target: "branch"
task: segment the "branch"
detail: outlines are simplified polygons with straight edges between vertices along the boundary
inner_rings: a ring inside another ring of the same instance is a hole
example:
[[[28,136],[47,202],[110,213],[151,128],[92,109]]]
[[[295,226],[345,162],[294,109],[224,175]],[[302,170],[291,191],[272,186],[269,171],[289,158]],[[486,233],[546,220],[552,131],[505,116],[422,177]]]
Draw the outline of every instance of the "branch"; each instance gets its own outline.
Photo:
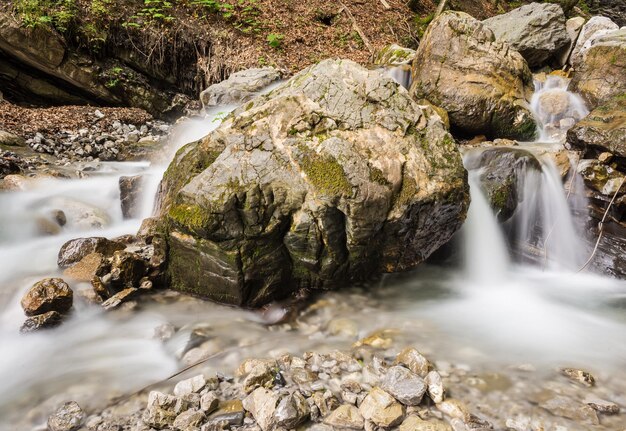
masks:
[[[369,40],[365,34],[358,25],[357,21],[346,5],[342,2],[340,2],[344,10],[352,22],[354,30],[358,33],[360,37],[372,55],[374,54],[374,50]]]

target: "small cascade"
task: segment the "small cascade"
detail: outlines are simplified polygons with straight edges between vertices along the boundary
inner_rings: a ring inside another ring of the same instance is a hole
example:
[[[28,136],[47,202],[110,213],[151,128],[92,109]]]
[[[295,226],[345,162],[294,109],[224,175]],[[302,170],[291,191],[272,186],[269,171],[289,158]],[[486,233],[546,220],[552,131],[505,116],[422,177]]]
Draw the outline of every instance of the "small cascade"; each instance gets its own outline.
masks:
[[[386,68],[387,75],[399,84],[408,90],[412,82],[411,71],[411,66],[407,64],[396,66]]]
[[[531,108],[537,120],[540,133],[539,142],[560,142],[564,140],[567,130],[583,118],[589,113],[582,98],[576,94],[568,91],[570,80],[564,77],[555,75],[550,75],[546,77],[545,81],[535,80],[535,90],[531,102]]]

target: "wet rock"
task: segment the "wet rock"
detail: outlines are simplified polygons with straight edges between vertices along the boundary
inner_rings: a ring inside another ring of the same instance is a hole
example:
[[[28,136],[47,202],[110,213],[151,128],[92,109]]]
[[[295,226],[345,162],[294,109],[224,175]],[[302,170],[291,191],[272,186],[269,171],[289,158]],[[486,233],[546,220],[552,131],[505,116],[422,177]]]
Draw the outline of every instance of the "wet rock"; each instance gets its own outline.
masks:
[[[146,262],[139,256],[137,254],[125,251],[116,251],[111,259],[110,282],[114,289],[118,290],[135,286],[139,286],[139,282],[146,274]]]
[[[399,428],[399,431],[452,431],[452,429],[449,425],[442,421],[434,419],[428,420],[424,420],[416,416],[408,416],[402,423]]]
[[[626,159],[626,95],[617,97],[595,109],[586,117],[573,126],[567,133],[567,143],[573,148],[583,150],[586,155],[591,155],[603,152],[610,152],[618,157]],[[604,162],[610,161],[605,158]]]
[[[24,296],[21,301],[21,305],[26,315],[31,316],[42,314],[51,311],[55,311],[62,314],[68,312],[72,306],[73,302],[73,293],[68,284],[63,280],[59,278],[48,278],[40,281],[33,285]]]
[[[413,64],[411,93],[419,99],[424,98],[448,111],[452,129],[469,136],[484,135],[490,138],[509,138],[523,140],[532,140],[536,133],[536,125],[528,104],[534,88],[532,75],[523,57],[505,42],[496,41],[493,32],[477,20],[462,12],[444,12],[430,24],[422,40]]]
[[[119,178],[119,183],[121,207],[123,216],[126,219],[130,219],[139,217],[142,191],[143,178],[140,174],[136,176],[123,176]]]
[[[103,237],[93,237],[89,238],[79,238],[68,241],[62,246],[58,254],[57,263],[59,267],[65,268],[79,262],[86,256],[93,253],[100,253],[106,256],[110,256],[117,250],[121,250],[125,248],[124,245],[107,239]]]
[[[398,365],[388,369],[381,383],[381,388],[390,394],[403,404],[409,406],[415,406],[419,405],[427,389],[424,380],[406,368]]]
[[[235,426],[239,426],[243,424],[245,415],[245,411],[242,402],[239,400],[232,400],[228,401],[220,402],[218,409],[209,416],[208,420],[208,424],[219,424],[223,423],[227,425]]]
[[[52,415],[48,419],[47,421],[48,431],[77,431],[81,426],[85,417],[84,413],[80,406],[75,401],[71,401],[66,403],[61,407]]]
[[[396,44],[392,44],[384,47],[375,54],[372,64],[384,66],[397,66],[411,64],[416,54],[416,51],[411,49],[402,47]]]
[[[108,299],[102,303],[102,307],[106,310],[111,310],[117,308],[124,303],[129,301],[134,298],[137,294],[139,290],[136,288],[127,288],[115,294]]]
[[[442,402],[444,397],[444,389],[442,380],[441,376],[438,372],[433,370],[434,371],[429,372],[425,379],[425,383],[427,384],[427,391],[429,396],[433,402],[437,404]]]
[[[371,421],[375,424],[382,427],[391,427],[397,425],[402,422],[405,412],[404,407],[393,398],[390,394],[378,387],[374,387],[367,395],[359,407],[359,411],[364,419]]]
[[[162,182],[161,212],[168,227],[168,269],[174,288],[236,305],[256,307],[291,294],[301,288],[317,289],[344,286],[347,280],[369,279],[374,273],[400,271],[415,267],[450,238],[461,225],[467,206],[467,186],[457,146],[438,118],[418,106],[407,92],[379,71],[370,71],[349,60],[326,60],[307,69],[279,87],[239,108],[208,136],[181,149]]]
[[[16,174],[20,174],[22,172],[22,168],[20,160],[17,156],[12,153],[8,152],[0,152],[0,191],[5,190],[12,190],[13,185],[12,185],[10,180],[6,184],[4,179],[8,176],[9,177]]]
[[[592,394],[588,394],[583,400],[583,403],[588,405],[599,413],[609,415],[615,415],[620,413],[620,407],[616,404],[612,402],[604,400]]]
[[[300,392],[297,391],[280,399],[275,411],[274,416],[277,426],[289,429],[294,429],[308,418],[310,413],[310,408],[305,398]]]
[[[264,388],[257,388],[243,400],[243,405],[244,409],[250,412],[257,422],[263,431],[269,431],[273,429],[276,424],[276,420],[274,416],[278,402],[278,398],[276,394]]]
[[[359,430],[364,428],[364,419],[358,408],[352,405],[342,405],[330,413],[324,420],[324,423],[331,426],[334,429],[350,429]]]
[[[599,422],[596,412],[593,408],[586,404],[582,404],[567,397],[559,395],[556,395],[539,404],[539,406],[556,416],[570,419],[582,423],[597,425]]]
[[[198,375],[188,379],[178,382],[174,388],[174,396],[181,396],[188,395],[194,393],[199,393],[207,384],[206,380],[203,375]]]
[[[524,200],[520,184],[526,177],[526,173],[530,171],[541,172],[541,164],[531,152],[517,148],[490,148],[467,158],[466,165],[468,170],[480,169],[480,183],[492,208],[496,213],[499,221],[503,222],[511,218],[517,208],[518,204]]]
[[[558,65],[563,66],[571,64],[571,55],[574,49],[580,34],[585,23],[585,18],[577,16],[579,17],[572,17],[566,21],[566,29],[568,36],[570,40],[566,46],[562,48],[558,55]]]
[[[595,385],[595,379],[590,373],[583,370],[571,368],[564,368],[560,370],[562,374],[570,379],[582,384],[588,387],[591,387]]]
[[[270,84],[280,79],[282,75],[280,71],[271,67],[265,67],[266,68],[249,69],[231,74],[228,79],[209,87],[200,94],[200,99],[205,109],[211,107],[223,105],[241,104],[253,98],[258,92],[266,87]]]
[[[414,373],[421,377],[425,377],[428,373],[430,368],[430,364],[428,360],[420,353],[415,349],[409,347],[400,352],[396,358],[395,363],[400,364],[405,366]]]
[[[219,400],[215,392],[211,391],[202,395],[200,401],[200,408],[207,414],[211,413],[217,409],[219,405]]]
[[[51,311],[27,318],[19,331],[24,333],[37,331],[42,329],[46,329],[53,328],[59,326],[62,322],[62,315],[56,311]]]
[[[100,229],[107,226],[112,222],[105,210],[94,206],[85,202],[65,197],[54,200],[54,204],[63,210],[67,218],[67,226],[77,229],[86,230]]]
[[[86,256],[79,262],[68,268],[63,272],[63,276],[78,281],[83,281],[90,282],[95,277],[98,270],[104,262],[104,256],[99,253],[91,253]]]
[[[357,323],[353,320],[345,318],[339,318],[329,321],[327,330],[329,334],[335,336],[339,336],[354,339],[358,334],[358,327]]]
[[[61,230],[60,226],[55,222],[47,218],[43,217],[38,217],[36,221],[37,230],[40,235],[57,235]]]
[[[531,3],[504,14],[495,16],[484,21],[483,24],[494,32],[496,40],[507,42],[522,55],[530,67],[538,67],[543,65],[570,42],[566,29],[566,19],[562,9],[559,5],[548,3]]]
[[[174,429],[182,431],[196,431],[205,419],[205,414],[203,411],[195,409],[189,409],[176,417],[172,425]]]
[[[590,47],[584,51],[579,65],[570,85],[572,91],[579,93],[586,101],[589,108],[593,109],[607,102],[616,97],[623,96],[626,92],[626,28],[620,30],[610,31],[603,35],[595,37]]]
[[[584,179],[585,185],[605,196],[611,197],[617,192],[625,175],[610,166],[605,165],[596,160],[580,160],[578,167],[578,172]],[[622,188],[620,193],[624,193],[626,189]]]
[[[442,402],[441,402],[436,405],[437,409],[446,415],[452,418],[459,419],[466,423],[470,421],[471,415],[469,411],[464,403],[458,400],[454,399],[448,399]]]

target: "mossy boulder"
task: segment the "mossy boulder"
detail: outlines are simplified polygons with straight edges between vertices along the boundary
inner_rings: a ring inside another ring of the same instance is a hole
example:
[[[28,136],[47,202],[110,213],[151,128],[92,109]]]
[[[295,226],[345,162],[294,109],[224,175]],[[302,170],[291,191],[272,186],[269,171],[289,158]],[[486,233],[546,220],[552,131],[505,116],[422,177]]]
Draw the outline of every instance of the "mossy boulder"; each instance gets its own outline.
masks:
[[[453,131],[468,136],[484,135],[490,138],[508,138],[522,140],[532,140],[536,134],[536,124],[530,109],[529,101],[534,89],[532,74],[524,58],[506,42],[496,41],[494,33],[479,21],[464,13],[448,11],[442,14],[429,25],[413,62],[411,92],[418,99],[424,98],[447,111]]]
[[[408,48],[402,47],[396,44],[391,44],[385,46],[374,55],[372,63],[375,65],[386,66],[393,66],[410,65],[415,57],[416,51]]]
[[[541,173],[541,164],[531,152],[518,148],[495,147],[469,155],[466,159],[467,170],[479,170],[480,183],[492,208],[496,214],[499,221],[504,222],[513,216],[519,203],[524,200],[522,185],[528,171],[532,170]]]
[[[417,104],[405,90],[381,72],[368,70],[351,61],[327,60],[304,70],[266,95],[259,96],[233,112],[220,127],[205,138],[182,148],[166,173],[161,187],[160,213],[166,226],[169,245],[169,274],[173,288],[232,304],[255,307],[303,289],[329,289],[368,279],[375,274],[412,269],[448,240],[464,221],[468,204],[468,182],[457,146],[432,109]]]

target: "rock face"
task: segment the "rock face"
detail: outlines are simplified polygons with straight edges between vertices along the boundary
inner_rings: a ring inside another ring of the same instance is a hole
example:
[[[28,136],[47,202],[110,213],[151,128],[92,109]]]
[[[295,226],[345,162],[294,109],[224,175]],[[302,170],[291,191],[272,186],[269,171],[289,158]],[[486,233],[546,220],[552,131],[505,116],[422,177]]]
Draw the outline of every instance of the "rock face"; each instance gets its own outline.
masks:
[[[201,93],[200,99],[205,109],[211,107],[220,105],[239,104],[248,101],[255,96],[258,92],[272,83],[280,79],[282,75],[280,71],[270,66],[265,68],[249,69],[234,73],[227,79],[219,83],[212,85]]]
[[[412,71],[413,79],[411,91],[418,99],[424,98],[448,111],[452,129],[467,135],[486,135],[490,137],[503,137],[530,141],[535,136],[536,127],[528,102],[534,89],[532,75],[523,57],[505,42],[497,42],[492,31],[467,14],[459,12],[445,12],[430,24],[417,52]]]
[[[626,95],[616,98],[592,111],[588,116],[579,122],[567,132],[567,143],[574,148],[584,150],[585,154],[594,153],[609,152],[618,157],[626,159]]]
[[[350,61],[328,60],[306,69],[270,93],[257,98],[235,111],[219,128],[204,139],[182,148],[163,178],[160,210],[169,230],[171,287],[236,305],[257,306],[305,287],[314,289],[339,287],[349,281],[362,280],[376,273],[408,270],[421,262],[451,237],[465,218],[468,197],[466,177],[456,145],[435,113],[416,104],[404,89],[378,71],[370,71]]]
[[[63,280],[58,278],[49,278],[36,283],[25,295],[21,301],[22,308],[27,316],[31,316],[43,314],[51,311],[55,311],[59,313],[65,313],[72,307],[73,299],[73,292]]]
[[[590,107],[594,108],[617,96],[626,94],[626,29],[609,32],[593,39],[591,46],[582,50],[581,59],[571,84],[572,90],[581,94]]]
[[[544,64],[570,42],[570,38],[566,30],[566,19],[562,9],[559,5],[550,3],[532,3],[513,10],[506,14],[498,15],[483,21],[484,25],[492,30],[497,40],[507,42],[523,56],[531,67],[538,67]]]
[[[540,163],[532,153],[523,149],[511,148],[490,148],[467,160],[466,165],[469,170],[480,169],[480,183],[492,208],[496,213],[499,221],[503,222],[509,219],[514,213],[519,202],[523,201],[524,196],[519,196],[521,190],[520,182],[525,176],[525,171],[531,169],[540,172],[541,168]]]
[[[591,11],[595,14],[611,18],[615,22],[620,26],[626,26],[626,3],[621,0],[587,0],[587,3]]]
[[[590,47],[596,37],[599,37],[605,34],[619,29],[619,26],[610,19],[603,16],[595,16],[585,23],[581,30],[572,53],[571,62],[574,66],[578,66],[582,58],[582,52]]]

